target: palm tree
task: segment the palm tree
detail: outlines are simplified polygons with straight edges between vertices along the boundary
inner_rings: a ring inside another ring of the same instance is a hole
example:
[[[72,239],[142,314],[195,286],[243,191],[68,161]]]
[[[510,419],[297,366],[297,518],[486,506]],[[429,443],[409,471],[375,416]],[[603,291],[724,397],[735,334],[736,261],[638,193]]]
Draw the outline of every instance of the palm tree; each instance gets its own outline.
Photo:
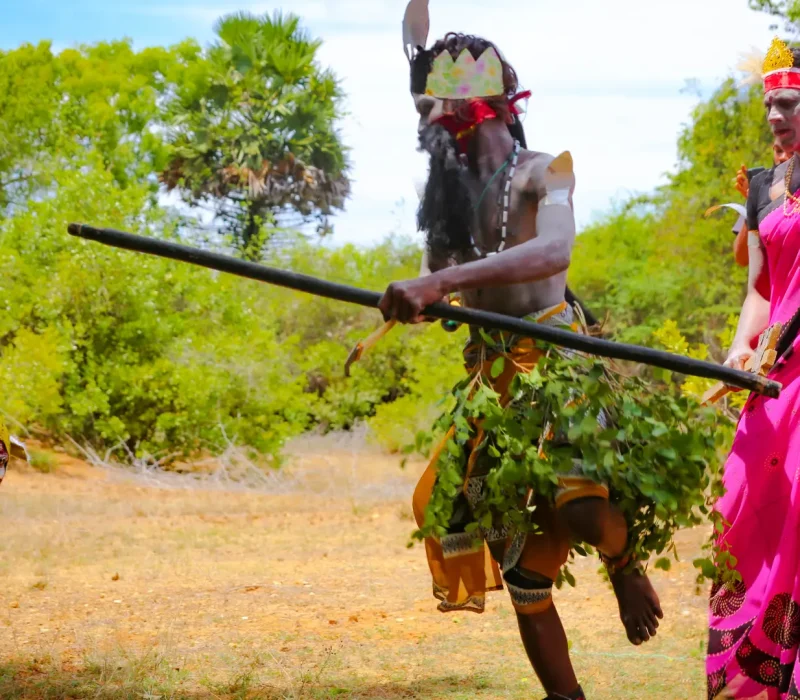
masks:
[[[178,189],[187,203],[196,205],[212,203],[223,233],[228,234],[247,257],[258,258],[274,232],[282,227],[304,225],[315,220],[320,234],[329,232],[328,216],[336,209],[342,209],[349,191],[346,152],[337,130],[342,94],[333,72],[320,68],[315,59],[322,42],[309,38],[296,16],[278,13],[258,18],[245,12],[222,17],[214,27],[218,40],[209,50],[206,65],[197,69],[179,89],[173,104],[172,156],[161,178],[169,190]]]

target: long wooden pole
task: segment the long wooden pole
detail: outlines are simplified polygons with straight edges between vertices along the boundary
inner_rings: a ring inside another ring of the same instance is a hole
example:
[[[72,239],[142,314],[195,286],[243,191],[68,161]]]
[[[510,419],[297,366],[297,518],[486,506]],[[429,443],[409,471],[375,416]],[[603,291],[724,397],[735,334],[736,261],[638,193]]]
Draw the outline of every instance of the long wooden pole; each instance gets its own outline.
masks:
[[[436,318],[447,319],[474,326],[505,331],[589,354],[650,365],[683,374],[722,381],[731,386],[752,391],[772,398],[780,396],[781,387],[779,383],[751,373],[730,369],[723,366],[645,347],[619,343],[559,329],[500,314],[437,303],[424,310],[425,315]],[[72,223],[67,229],[71,235],[127,250],[144,253],[192,264],[340,301],[376,308],[381,298],[380,293],[322,280],[311,276],[273,268],[223,255],[153,238],[134,235],[111,229],[102,229],[83,224]]]

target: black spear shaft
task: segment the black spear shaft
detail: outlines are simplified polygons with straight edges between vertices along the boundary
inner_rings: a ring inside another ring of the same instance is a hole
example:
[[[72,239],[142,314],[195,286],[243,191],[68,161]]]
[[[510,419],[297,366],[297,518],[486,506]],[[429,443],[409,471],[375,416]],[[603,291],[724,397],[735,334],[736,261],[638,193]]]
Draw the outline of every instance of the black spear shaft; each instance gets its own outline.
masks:
[[[426,316],[447,319],[474,326],[510,332],[597,356],[641,363],[684,374],[721,381],[731,386],[748,390],[774,398],[780,395],[781,387],[779,383],[748,372],[733,370],[719,365],[644,347],[618,343],[551,327],[500,314],[437,303],[424,310]],[[227,256],[153,238],[134,235],[111,229],[99,229],[88,225],[72,223],[67,229],[71,235],[127,250],[149,254],[192,264],[340,301],[376,308],[381,298],[380,293],[318,279],[311,276],[273,268]]]

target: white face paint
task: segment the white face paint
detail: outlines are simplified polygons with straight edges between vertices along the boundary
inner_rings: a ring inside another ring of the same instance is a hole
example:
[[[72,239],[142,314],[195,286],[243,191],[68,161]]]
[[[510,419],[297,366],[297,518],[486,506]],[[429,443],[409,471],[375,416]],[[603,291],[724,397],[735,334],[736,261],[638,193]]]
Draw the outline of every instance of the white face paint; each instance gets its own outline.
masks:
[[[764,103],[767,113],[767,118],[777,143],[785,150],[796,151],[800,146],[800,90],[785,88],[768,91],[765,96]]]
[[[444,100],[427,95],[421,94],[412,94],[414,101],[416,110],[420,116],[418,131],[435,122],[445,114],[444,105]]]

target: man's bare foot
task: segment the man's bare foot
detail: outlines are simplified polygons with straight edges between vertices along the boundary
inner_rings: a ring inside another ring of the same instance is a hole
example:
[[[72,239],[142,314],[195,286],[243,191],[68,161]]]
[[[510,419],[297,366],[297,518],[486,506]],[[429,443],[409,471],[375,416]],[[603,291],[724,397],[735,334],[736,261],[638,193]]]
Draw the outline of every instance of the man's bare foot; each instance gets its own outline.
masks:
[[[659,619],[664,619],[658,596],[645,573],[639,570],[635,570],[631,573],[626,574],[620,571],[610,574],[610,579],[619,604],[620,616],[625,628],[630,642],[637,646],[650,640],[656,633],[659,623]]]

